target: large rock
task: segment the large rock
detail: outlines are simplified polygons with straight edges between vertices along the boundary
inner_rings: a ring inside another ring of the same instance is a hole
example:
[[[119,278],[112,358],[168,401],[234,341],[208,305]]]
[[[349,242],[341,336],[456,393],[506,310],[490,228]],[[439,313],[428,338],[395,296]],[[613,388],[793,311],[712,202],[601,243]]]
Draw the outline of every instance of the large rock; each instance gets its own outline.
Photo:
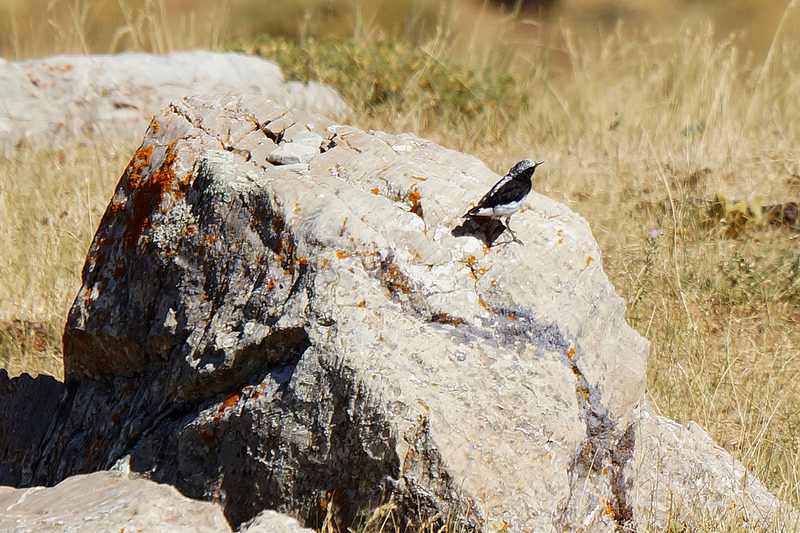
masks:
[[[131,52],[112,55],[60,56],[17,62],[0,60],[0,154],[22,141],[47,140],[51,143],[63,138],[84,137],[91,134],[129,139],[139,138],[153,115],[169,103],[188,94],[226,90],[246,91],[274,99],[288,107],[296,107],[315,112],[343,116],[349,113],[349,107],[334,90],[318,83],[286,82],[280,69],[276,64],[254,56],[200,50],[159,55]]]
[[[311,526],[334,520],[342,530],[361,513],[387,502],[409,520],[459,519],[469,528],[512,531],[615,530],[668,520],[673,510],[642,504],[648,496],[662,502],[671,491],[691,490],[688,483],[658,483],[679,461],[659,464],[652,451],[668,424],[652,423],[643,400],[648,343],[625,324],[623,304],[601,269],[601,255],[585,221],[562,205],[535,193],[513,221],[522,245],[494,239],[493,229],[462,223],[460,217],[499,177],[477,160],[413,136],[361,131],[249,95],[191,97],[159,112],[122,177],[90,249],[64,335],[66,385],[61,402],[40,414],[51,423],[35,447],[0,424],[0,473],[21,484],[53,484],[70,475],[125,464],[155,480],[172,483],[188,496],[221,501],[230,524],[241,525],[266,508],[289,512]],[[0,401],[6,413],[21,402]],[[701,438],[696,451],[709,448]]]

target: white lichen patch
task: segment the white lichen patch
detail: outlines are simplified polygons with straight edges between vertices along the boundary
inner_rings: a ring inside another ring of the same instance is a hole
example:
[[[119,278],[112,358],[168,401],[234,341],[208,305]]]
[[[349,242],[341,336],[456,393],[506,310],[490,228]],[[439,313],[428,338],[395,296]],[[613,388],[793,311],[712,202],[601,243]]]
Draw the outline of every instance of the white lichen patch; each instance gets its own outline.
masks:
[[[178,203],[168,210],[150,233],[149,238],[155,244],[163,251],[167,251],[179,241],[179,237],[185,235],[188,227],[197,224],[196,218],[191,211],[190,207],[184,203]]]

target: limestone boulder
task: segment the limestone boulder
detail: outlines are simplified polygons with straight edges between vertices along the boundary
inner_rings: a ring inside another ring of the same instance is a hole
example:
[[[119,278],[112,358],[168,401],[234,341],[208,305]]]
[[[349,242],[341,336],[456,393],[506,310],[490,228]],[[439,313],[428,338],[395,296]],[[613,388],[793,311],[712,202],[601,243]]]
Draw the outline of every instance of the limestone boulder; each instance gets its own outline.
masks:
[[[39,384],[54,400],[37,414],[46,422],[40,438],[22,439],[14,428],[24,401],[0,398],[0,472],[17,485],[53,484],[75,474],[123,466],[157,481],[172,484],[187,496],[221,502],[228,522],[238,528],[269,508],[298,517],[305,526],[345,528],[375,509],[393,509],[400,522],[461,522],[467,529],[515,531],[618,531],[664,520],[664,508],[643,503],[668,500],[691,483],[659,483],[693,460],[655,462],[661,440],[708,450],[696,433],[675,441],[668,422],[648,417],[644,396],[647,342],[625,323],[624,306],[602,270],[601,254],[586,221],[561,204],[533,192],[513,223],[522,245],[460,218],[500,177],[478,160],[409,134],[366,132],[250,94],[213,94],[176,101],[157,115],[121,179],[86,257],[81,288],[70,311],[63,336],[66,384]],[[33,394],[34,384],[0,377],[0,384],[17,398]],[[721,471],[713,487],[724,487],[727,472]],[[778,502],[765,491],[763,501]]]
[[[80,293],[70,313],[64,336],[66,380],[114,385],[121,379],[149,380],[154,373],[167,403],[193,406],[212,399],[169,430],[163,423],[118,451],[131,454],[131,465],[200,498],[219,490],[233,524],[248,519],[260,505],[293,511],[312,521],[326,495],[339,501],[344,523],[391,492],[418,512],[466,505],[474,520],[519,529],[550,528],[571,514],[594,513],[597,527],[615,528],[606,506],[622,504],[614,488],[624,465],[615,461],[615,448],[632,423],[633,411],[643,396],[647,343],[624,323],[624,307],[601,269],[600,252],[585,221],[562,205],[536,194],[518,223],[524,244],[486,246],[483,235],[455,232],[467,207],[498,179],[480,161],[412,136],[368,133],[255,99],[227,95],[184,100],[158,115],[122,179],[89,252]],[[293,146],[310,147],[313,139],[315,155],[305,162],[282,166],[255,160],[246,148],[272,141],[286,154]]]
[[[9,150],[21,142],[34,142],[38,139],[57,143],[62,139],[97,135],[128,140],[138,140],[153,115],[172,101],[189,94],[211,91],[242,90],[274,99],[284,105],[337,116],[346,116],[350,111],[349,105],[331,88],[315,82],[305,84],[294,81],[286,82],[280,69],[275,63],[256,57],[238,53],[202,51],[198,50],[158,55],[136,52],[127,52],[110,55],[91,55],[59,56],[15,62],[0,61],[0,152]]]

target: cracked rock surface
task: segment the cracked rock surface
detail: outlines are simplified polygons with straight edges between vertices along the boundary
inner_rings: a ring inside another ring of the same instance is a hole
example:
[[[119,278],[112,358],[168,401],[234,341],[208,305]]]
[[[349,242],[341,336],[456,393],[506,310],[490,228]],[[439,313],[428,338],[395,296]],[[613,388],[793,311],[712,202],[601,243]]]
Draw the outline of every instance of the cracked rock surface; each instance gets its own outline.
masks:
[[[663,490],[643,453],[638,442],[658,442],[662,424],[642,424],[647,342],[625,323],[624,306],[601,268],[601,255],[586,221],[563,205],[533,192],[513,226],[524,244],[485,245],[484,234],[464,232],[460,216],[499,178],[478,160],[408,134],[366,132],[254,96],[219,94],[186,98],[158,113],[121,179],[92,244],[83,271],[83,282],[63,332],[66,384],[40,383],[35,393],[51,399],[38,430],[43,438],[5,442],[0,452],[1,481],[18,485],[52,484],[74,474],[108,468],[121,462],[154,480],[172,484],[189,497],[219,501],[234,528],[269,508],[283,511],[314,527],[332,519],[343,531],[361,514],[389,500],[420,521],[458,515],[469,529],[521,531],[616,531],[648,524],[661,509],[643,506],[639,490]],[[17,394],[0,395],[0,413],[14,411],[34,386],[0,376],[0,386]],[[705,440],[696,445],[698,455],[711,448]]]

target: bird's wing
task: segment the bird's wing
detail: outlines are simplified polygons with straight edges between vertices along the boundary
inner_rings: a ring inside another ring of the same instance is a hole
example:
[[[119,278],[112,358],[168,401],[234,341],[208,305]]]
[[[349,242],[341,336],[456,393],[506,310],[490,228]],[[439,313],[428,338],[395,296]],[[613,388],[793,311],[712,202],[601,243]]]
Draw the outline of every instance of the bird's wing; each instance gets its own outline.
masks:
[[[486,195],[481,200],[476,207],[481,208],[489,208],[504,204],[520,201],[530,192],[531,184],[523,181],[511,179],[507,180],[503,179]]]
[[[496,183],[489,192],[486,193],[481,199],[477,205],[479,207],[487,207],[488,205],[484,203],[488,201],[495,195],[505,186],[510,182],[513,182],[513,178],[511,174],[507,174]]]

